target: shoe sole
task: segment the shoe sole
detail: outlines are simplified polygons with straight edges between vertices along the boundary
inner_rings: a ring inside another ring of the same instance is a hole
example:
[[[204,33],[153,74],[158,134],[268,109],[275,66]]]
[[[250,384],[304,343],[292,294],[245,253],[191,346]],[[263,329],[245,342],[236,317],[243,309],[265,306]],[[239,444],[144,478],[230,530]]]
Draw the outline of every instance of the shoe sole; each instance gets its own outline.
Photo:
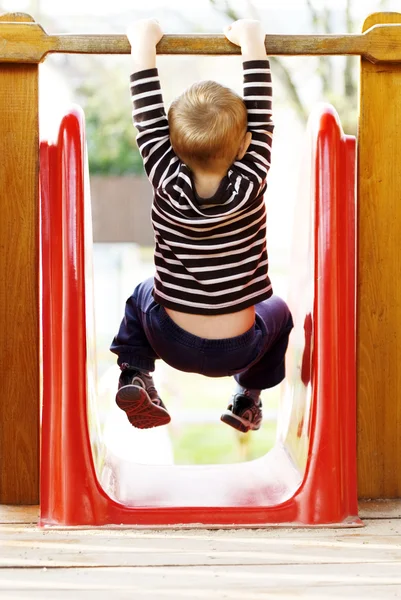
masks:
[[[120,388],[116,395],[116,403],[127,415],[128,419],[133,426],[140,429],[146,429],[161,426],[168,424],[171,420],[169,413],[163,408],[153,403],[145,390],[141,387],[133,385],[128,385]]]
[[[246,433],[250,431],[250,430],[255,431],[260,429],[261,423],[255,424],[240,418],[230,412],[226,412],[221,415],[220,420],[230,426],[241,432]]]

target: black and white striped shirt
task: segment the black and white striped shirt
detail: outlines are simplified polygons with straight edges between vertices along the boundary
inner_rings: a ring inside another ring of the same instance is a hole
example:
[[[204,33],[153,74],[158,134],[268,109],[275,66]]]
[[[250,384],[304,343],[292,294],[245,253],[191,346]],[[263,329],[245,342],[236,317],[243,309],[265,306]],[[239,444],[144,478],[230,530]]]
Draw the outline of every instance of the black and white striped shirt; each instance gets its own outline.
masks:
[[[156,301],[166,307],[186,313],[212,315],[236,312],[258,303],[272,295],[272,287],[268,275],[268,260],[266,248],[266,218],[264,198],[266,176],[269,169],[273,128],[271,117],[271,102],[272,92],[270,66],[268,59],[244,62],[244,99],[248,113],[248,131],[252,131],[252,141],[243,159],[233,163],[213,197],[201,200],[197,195],[190,170],[174,152],[169,139],[169,126],[165,111],[157,68],[144,70],[131,75],[131,91],[134,109],[133,120],[138,132],[137,141],[146,172],[154,190],[154,199],[152,207],[152,220],[155,236],[155,250],[154,257],[156,269],[153,294]]]

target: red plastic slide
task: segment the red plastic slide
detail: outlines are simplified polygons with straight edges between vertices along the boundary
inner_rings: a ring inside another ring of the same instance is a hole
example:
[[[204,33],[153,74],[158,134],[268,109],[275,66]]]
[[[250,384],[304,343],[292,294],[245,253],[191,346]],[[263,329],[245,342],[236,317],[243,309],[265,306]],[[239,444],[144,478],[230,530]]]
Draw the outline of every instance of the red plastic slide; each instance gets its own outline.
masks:
[[[303,170],[304,179],[297,208],[294,251],[289,303],[295,320],[287,361],[287,378],[278,417],[278,434],[275,447],[262,458],[244,463],[224,465],[145,465],[118,458],[109,450],[96,427],[96,394],[93,369],[94,335],[93,321],[90,206],[83,113],[76,107],[62,120],[56,144],[41,143],[41,199],[43,371],[43,400],[41,466],[41,525],[75,526],[124,525],[160,526],[194,524],[238,527],[267,524],[358,525],[356,477],[355,334],[355,139],[343,134],[335,110],[323,104],[310,118]]]

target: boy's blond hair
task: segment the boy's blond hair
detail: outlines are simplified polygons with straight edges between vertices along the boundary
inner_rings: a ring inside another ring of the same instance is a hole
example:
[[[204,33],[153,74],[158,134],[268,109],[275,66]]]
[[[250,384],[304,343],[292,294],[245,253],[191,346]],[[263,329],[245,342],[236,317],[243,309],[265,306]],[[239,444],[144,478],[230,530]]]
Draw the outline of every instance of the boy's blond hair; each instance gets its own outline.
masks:
[[[243,99],[230,89],[213,81],[202,81],[194,84],[176,99],[171,105],[168,115],[171,142],[174,150],[181,160],[192,169],[199,169],[203,171],[218,172],[223,169],[227,170],[234,161],[237,155],[247,128],[247,112]]]

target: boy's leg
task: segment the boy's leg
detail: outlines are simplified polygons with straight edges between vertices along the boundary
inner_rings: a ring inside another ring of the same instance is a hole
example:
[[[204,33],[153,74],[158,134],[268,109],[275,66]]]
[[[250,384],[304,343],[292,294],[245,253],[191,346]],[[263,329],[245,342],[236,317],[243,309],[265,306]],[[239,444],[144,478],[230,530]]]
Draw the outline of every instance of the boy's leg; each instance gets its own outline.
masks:
[[[170,417],[156,390],[150,372],[154,370],[155,361],[158,357],[149,342],[146,333],[145,315],[152,302],[153,277],[138,285],[133,294],[126,302],[125,313],[118,333],[113,340],[110,350],[118,356],[117,361],[121,370],[116,398],[117,405],[125,411],[131,424],[138,428],[149,428],[166,424],[170,421]]]
[[[261,390],[273,387],[281,382],[285,376],[285,355],[288,344],[289,335],[293,326],[291,314],[285,302],[276,295],[269,299],[256,305],[256,322],[262,333],[264,340],[263,349],[257,360],[246,369],[234,376],[237,384],[230,404],[221,418],[222,421],[243,432],[259,429],[262,421],[262,405],[260,397]]]
[[[146,334],[144,317],[152,301],[153,277],[139,284],[126,302],[124,317],[121,323],[119,330],[110,347],[111,352],[115,353],[118,357],[117,362],[120,367],[127,364],[146,372],[154,371],[155,365],[155,361],[158,357],[149,342]]]
[[[288,345],[289,336],[293,326],[293,320],[289,309],[287,305],[282,299],[277,296],[273,296],[265,301],[256,305],[256,318],[259,323],[265,339],[264,348],[257,361],[248,368],[235,376],[236,381],[245,388],[262,390],[276,386],[283,381],[285,374],[285,356]]]

